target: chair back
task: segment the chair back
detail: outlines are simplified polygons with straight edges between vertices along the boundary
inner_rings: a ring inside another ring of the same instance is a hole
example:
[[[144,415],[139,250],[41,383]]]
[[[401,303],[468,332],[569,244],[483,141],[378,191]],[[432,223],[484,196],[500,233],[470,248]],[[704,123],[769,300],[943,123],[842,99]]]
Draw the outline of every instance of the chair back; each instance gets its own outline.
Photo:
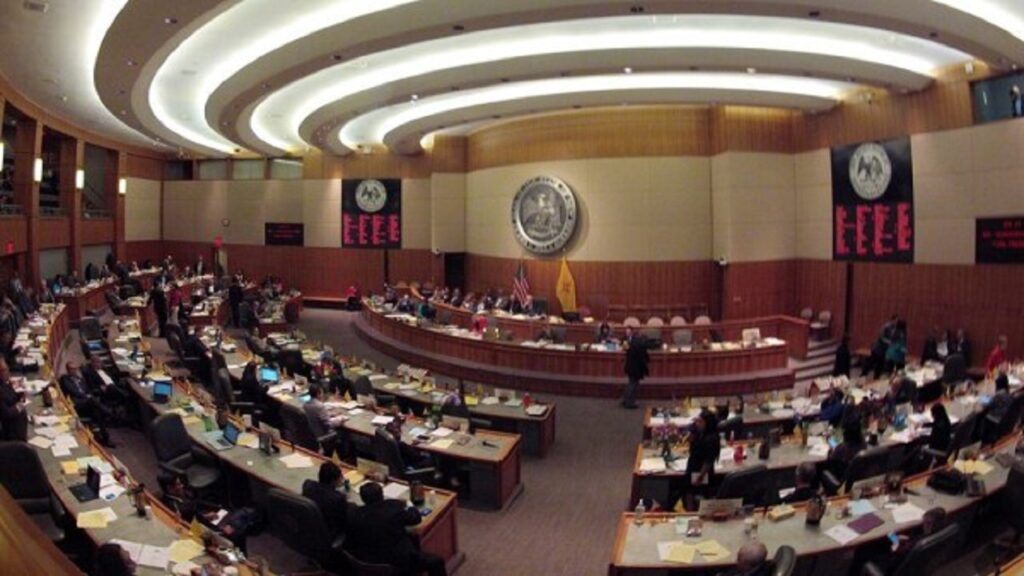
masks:
[[[182,343],[178,334],[171,332],[167,332],[167,340],[169,347],[180,360],[185,357]]]
[[[726,474],[720,485],[716,498],[720,499],[741,498],[746,505],[764,506],[770,489],[768,467],[762,463]]]
[[[653,342],[660,346],[661,336],[661,330],[658,328],[649,327],[642,330],[642,334],[649,344]]]
[[[800,314],[800,318],[806,321],[810,321],[813,317],[813,311],[811,307],[806,307],[801,310]]]
[[[1013,432],[1016,428],[1021,419],[1022,410],[1024,410],[1024,396],[1017,396],[1013,401],[1009,408],[999,423],[998,430],[998,438],[1002,438]]]
[[[180,415],[173,413],[165,413],[153,419],[150,440],[159,463],[169,463],[185,455],[191,455],[191,441]]]
[[[321,564],[329,563],[331,549],[329,539],[331,533],[317,505],[311,500],[303,496],[275,488],[269,488],[266,497],[266,508],[268,516],[268,525],[272,533],[295,551]]]
[[[289,441],[308,450],[315,451],[319,451],[319,444],[311,428],[308,420],[304,412],[293,406],[288,404],[284,404],[280,406],[279,414],[283,425],[285,438]]]
[[[179,341],[180,342],[184,341],[185,334],[180,324],[174,323],[169,322],[165,327],[165,332],[168,337],[168,342],[171,335],[176,335]]]
[[[869,449],[863,450],[854,457],[847,468],[844,484],[845,490],[849,490],[853,483],[868,478],[884,474],[888,471],[892,451],[887,446],[877,446]]]
[[[673,330],[673,341],[676,346],[688,346],[692,344],[693,338],[693,334],[691,330],[683,329]]]
[[[696,317],[694,321],[694,325],[710,325],[711,321],[710,317],[706,315],[701,315]]]
[[[623,321],[623,325],[629,327],[638,327],[641,325],[640,321],[637,317],[633,316],[629,316]]]
[[[220,368],[214,372],[212,380],[213,386],[213,394],[218,406],[222,408],[229,408],[235,399],[230,374],[226,368]]]
[[[920,539],[913,546],[902,563],[897,568],[893,576],[928,576],[935,572],[958,552],[960,541],[960,532],[958,524],[952,523],[935,533]]]
[[[353,389],[356,395],[374,396],[374,391],[370,378],[365,375],[360,375],[353,383]]]
[[[973,443],[977,439],[978,431],[979,414],[976,412],[972,412],[957,424],[950,440],[949,453],[951,455],[955,454],[961,449]]]
[[[0,483],[19,504],[29,501],[49,502],[50,494],[49,484],[37,450],[24,442],[10,442],[0,442]]]
[[[772,576],[791,576],[795,568],[796,562],[796,553],[793,547],[786,545],[782,545],[777,549],[773,559],[773,565],[771,573]]]
[[[670,326],[676,327],[677,326],[687,326],[687,321],[683,316],[675,315],[670,320]]]
[[[966,362],[964,358],[961,354],[957,353],[949,355],[944,363],[942,382],[947,385],[959,383],[966,379]]]
[[[664,326],[664,321],[661,317],[653,316],[647,319],[647,326],[652,327],[660,327]]]
[[[98,318],[94,316],[83,316],[79,322],[79,329],[80,335],[83,340],[104,340],[102,326]]]
[[[375,460],[387,466],[389,470],[389,475],[400,479],[404,479],[406,469],[398,441],[391,433],[382,428],[376,428],[372,444]]]
[[[1006,518],[1011,527],[1019,534],[1024,533],[1024,466],[1018,464],[1011,467],[1009,473],[1004,490],[1005,506]]]
[[[818,315],[818,323],[825,325],[829,325],[831,321],[832,317],[832,313],[828,310],[822,310]]]
[[[391,576],[395,573],[395,569],[391,566],[387,564],[376,564],[362,561],[355,557],[348,550],[343,550],[343,555],[346,563],[349,569],[348,573],[354,576]]]

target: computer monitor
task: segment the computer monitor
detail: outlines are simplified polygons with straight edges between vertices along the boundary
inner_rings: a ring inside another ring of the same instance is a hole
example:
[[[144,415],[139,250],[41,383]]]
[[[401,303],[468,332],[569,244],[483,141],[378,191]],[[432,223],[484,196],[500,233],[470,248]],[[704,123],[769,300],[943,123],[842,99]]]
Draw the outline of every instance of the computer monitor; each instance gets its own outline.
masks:
[[[223,435],[225,440],[233,445],[236,445],[241,432],[241,431],[234,423],[229,421],[223,430]]]
[[[280,377],[278,370],[271,366],[262,366],[260,369],[259,378],[261,382],[265,382],[273,384],[277,383],[279,381]]]
[[[173,390],[173,386],[171,382],[162,380],[154,382],[153,391],[153,400],[156,402],[167,402],[172,395]]]

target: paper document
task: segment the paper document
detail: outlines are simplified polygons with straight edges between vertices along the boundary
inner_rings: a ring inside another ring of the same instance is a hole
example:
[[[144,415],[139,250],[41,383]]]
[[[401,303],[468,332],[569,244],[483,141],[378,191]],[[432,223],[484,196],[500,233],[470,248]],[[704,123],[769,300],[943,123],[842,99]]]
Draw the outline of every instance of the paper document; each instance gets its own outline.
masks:
[[[450,439],[438,439],[429,444],[430,446],[438,449],[449,449],[454,443],[454,441]]]
[[[695,548],[707,561],[711,562],[722,561],[732,556],[729,550],[716,540],[712,539],[696,543]]]
[[[923,517],[925,511],[913,504],[908,502],[897,507],[892,510],[893,519],[895,523],[900,524],[920,521]]]
[[[840,544],[845,545],[854,540],[859,536],[859,534],[844,524],[840,524],[833,527],[826,531],[825,534]]]
[[[170,547],[160,547],[147,545],[143,547],[138,563],[139,565],[162,569],[166,569],[168,563],[170,559]]]
[[[431,432],[430,431],[430,435],[440,438],[444,438],[449,436],[453,433],[453,429],[441,426]]]
[[[307,456],[301,453],[297,452],[284,456],[278,459],[289,469],[298,468],[308,468],[313,466],[313,461]]]
[[[78,528],[105,528],[111,522],[118,518],[111,508],[107,507],[92,511],[79,513],[76,520]]]
[[[681,541],[672,541],[668,542],[661,542],[657,543],[659,558],[662,562],[672,562],[676,563],[689,564],[694,561],[697,549],[693,546]]]
[[[205,552],[203,546],[190,538],[174,541],[169,548],[169,559],[175,563],[179,563],[189,561]]]
[[[61,462],[62,473],[68,475],[76,475],[80,474],[81,468],[78,463],[78,462],[74,460],[69,461]]]
[[[35,436],[27,442],[32,445],[43,449],[47,449],[51,447],[53,443],[50,439],[40,436]]]
[[[849,503],[851,514],[854,516],[860,516],[877,511],[875,507],[868,499],[853,500]]]
[[[383,491],[385,498],[403,500],[407,499],[409,492],[409,487],[405,485],[394,482],[390,482],[384,486]]]
[[[952,466],[965,474],[978,474],[983,476],[986,475],[993,470],[993,466],[984,461],[978,460],[957,460]]]
[[[666,469],[666,465],[664,459],[660,457],[650,457],[641,459],[639,472],[644,473],[653,473],[664,472]]]
[[[394,420],[393,416],[378,415],[371,420],[371,424],[376,425],[385,425],[389,424]]]

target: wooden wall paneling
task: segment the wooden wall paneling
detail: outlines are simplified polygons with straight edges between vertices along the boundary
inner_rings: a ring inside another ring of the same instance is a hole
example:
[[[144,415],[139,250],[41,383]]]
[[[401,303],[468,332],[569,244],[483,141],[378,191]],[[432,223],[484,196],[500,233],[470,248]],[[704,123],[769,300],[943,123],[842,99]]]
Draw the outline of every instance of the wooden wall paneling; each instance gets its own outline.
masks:
[[[0,248],[6,256],[6,247],[8,242],[13,242],[14,250],[12,250],[16,253],[24,252],[28,250],[28,226],[25,216],[0,216]]]
[[[144,260],[148,259],[157,262],[167,254],[163,248],[163,241],[157,240],[152,241],[140,241],[126,242],[124,260],[129,263],[136,262],[141,264]]]
[[[794,308],[794,279],[797,266],[794,260],[783,260],[778,261],[731,263],[724,272],[722,292],[722,319],[746,318],[781,313],[791,313]]]
[[[429,250],[423,249],[405,249],[401,250],[390,250],[388,256],[389,278],[394,283],[401,281],[410,282],[414,281],[422,283],[426,281],[430,281],[436,284],[443,284],[444,280],[443,274],[439,276],[435,275],[434,264],[434,259],[443,259],[440,255],[436,256]]]
[[[981,365],[1000,334],[1009,337],[1009,355],[1013,358],[1024,357],[1024,323],[1019,322],[1024,312],[1024,296],[1019,288],[1024,284],[1024,267],[1005,265],[896,265],[857,263],[854,267],[854,296],[851,314],[853,346],[867,346],[876,338],[880,325],[891,313],[897,313],[908,322],[908,347],[911,355],[920,355],[927,332],[935,325],[953,330],[963,327],[973,343],[972,365]]]
[[[115,243],[116,239],[115,234],[115,220],[111,218],[102,218],[98,219],[85,219],[80,221],[79,227],[81,231],[81,245],[110,244]]]
[[[466,172],[467,138],[463,136],[453,136],[439,135],[434,138],[433,148],[431,152],[432,164],[432,173],[462,173]]]
[[[164,176],[164,166],[165,162],[163,159],[141,156],[134,154],[127,154],[125,173],[120,176],[152,180],[163,180]]]
[[[798,113],[787,110],[737,106],[715,106],[710,111],[710,124],[709,135],[710,151],[712,155],[728,151],[791,153],[795,150],[793,135],[793,117]]]
[[[880,94],[870,102],[844,102],[827,112],[816,114],[797,114],[793,116],[793,134],[796,151],[805,151],[872,140],[892,138],[904,135],[966,127],[973,124],[973,115],[969,83],[965,80],[935,82],[924,90],[909,94]]]
[[[386,153],[376,153],[372,154],[350,154],[346,156],[323,156],[322,179],[379,178],[425,178],[430,176],[432,163],[431,158],[428,154],[409,156]]]
[[[670,305],[679,304],[689,305],[700,304],[710,305],[712,283],[713,263],[708,261],[680,262],[598,262],[569,260],[569,266],[576,283],[578,305],[588,305],[596,317],[604,317],[609,305],[624,304]],[[494,289],[506,293],[511,292],[512,282],[519,260],[467,254],[466,261],[466,290],[479,291]],[[554,293],[560,268],[560,259],[545,260],[527,259],[524,263],[533,296],[548,299],[550,311],[560,314],[561,308]]]
[[[61,247],[67,247],[71,245],[69,221],[68,217],[39,217],[39,249],[45,249]]]
[[[786,312],[796,316],[805,307],[810,307],[816,316],[821,310],[829,310],[832,314],[832,337],[840,337],[846,329],[844,322],[845,318],[847,271],[847,263],[817,260],[797,260],[796,265],[794,308]]]
[[[708,154],[708,109],[704,107],[670,106],[649,106],[651,107],[605,108],[541,115],[510,121],[479,130],[468,137],[467,158],[467,171],[521,163],[586,158],[616,158],[646,156],[704,156]]]

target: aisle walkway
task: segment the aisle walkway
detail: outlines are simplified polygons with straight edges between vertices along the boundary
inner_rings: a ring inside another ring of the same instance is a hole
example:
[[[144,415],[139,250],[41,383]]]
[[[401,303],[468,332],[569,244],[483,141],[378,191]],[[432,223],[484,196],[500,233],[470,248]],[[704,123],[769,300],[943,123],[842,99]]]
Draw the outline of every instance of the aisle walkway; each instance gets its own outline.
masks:
[[[505,510],[494,512],[460,509],[458,515],[460,544],[468,559],[458,573],[462,576],[536,575],[553,576],[581,576],[606,574],[614,539],[616,522],[628,499],[635,450],[642,434],[642,410],[624,411],[613,400],[544,396],[556,402],[558,413],[556,442],[546,459],[523,457],[524,493]],[[330,344],[342,354],[369,358],[386,368],[393,368],[398,362],[373,350],[356,336],[352,327],[354,314],[342,311],[306,309],[298,326],[310,338]]]

